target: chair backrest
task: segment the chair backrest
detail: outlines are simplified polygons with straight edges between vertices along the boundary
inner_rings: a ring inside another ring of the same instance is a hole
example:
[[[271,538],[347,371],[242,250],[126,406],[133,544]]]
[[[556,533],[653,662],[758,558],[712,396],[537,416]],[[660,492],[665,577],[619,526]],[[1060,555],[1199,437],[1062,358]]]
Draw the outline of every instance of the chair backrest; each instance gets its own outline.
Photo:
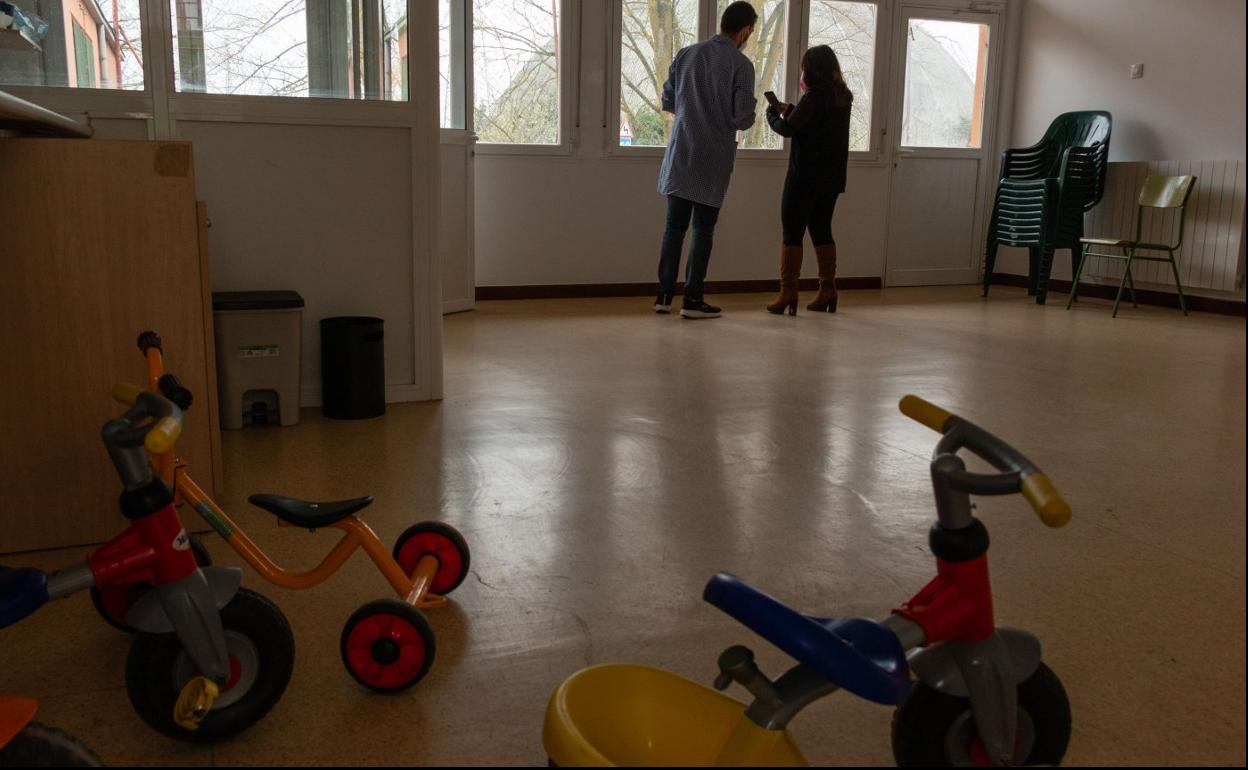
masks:
[[[1196,182],[1196,177],[1191,175],[1174,176],[1156,175],[1149,175],[1145,181],[1138,200],[1139,206],[1166,209],[1180,208],[1185,206]]]
[[[1063,208],[1072,207],[1086,212],[1099,203],[1104,194],[1107,176],[1108,162],[1108,142],[1096,142],[1089,145],[1072,147],[1065,150],[1065,160],[1062,164],[1061,193]]]
[[[1146,178],[1138,199],[1136,237],[1137,242],[1142,239],[1145,221],[1144,213],[1146,208],[1151,208],[1167,210],[1178,209],[1178,227],[1174,244],[1168,247],[1172,252],[1178,250],[1183,242],[1185,224],[1186,204],[1195,186],[1197,177],[1190,175],[1177,176],[1151,175]]]
[[[1051,123],[1041,142],[1056,142],[1062,150],[1072,147],[1089,147],[1102,142],[1108,146],[1112,128],[1112,115],[1106,111],[1075,111],[1061,114]]]

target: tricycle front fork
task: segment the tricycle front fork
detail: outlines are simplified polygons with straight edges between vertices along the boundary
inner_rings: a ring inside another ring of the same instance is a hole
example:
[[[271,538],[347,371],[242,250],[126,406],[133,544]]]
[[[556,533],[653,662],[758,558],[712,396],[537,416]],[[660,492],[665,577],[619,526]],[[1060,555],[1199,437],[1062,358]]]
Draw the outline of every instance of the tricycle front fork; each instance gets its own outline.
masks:
[[[895,612],[893,618],[902,618],[918,626],[921,637],[920,647],[908,657],[912,669],[922,682],[943,693],[969,699],[980,740],[993,763],[1010,764],[1015,756],[1018,723],[1017,686],[1034,672],[1039,663],[1039,643],[1034,636],[1015,629],[998,629],[995,625],[988,568],[986,531],[975,518],[958,532],[962,542],[979,542],[961,559],[940,557],[954,532],[939,525],[933,529],[932,545],[937,554],[938,576]]]
[[[228,680],[230,670],[226,641],[219,610],[233,598],[241,582],[241,573],[235,568],[199,568],[189,548],[189,541],[171,503],[152,514],[136,519],[132,526],[92,553],[86,562],[51,573],[47,580],[48,599],[62,598],[93,587],[110,588],[149,582],[155,586],[127,610],[126,622],[141,633],[176,633],[187,653],[203,675],[220,684]]]

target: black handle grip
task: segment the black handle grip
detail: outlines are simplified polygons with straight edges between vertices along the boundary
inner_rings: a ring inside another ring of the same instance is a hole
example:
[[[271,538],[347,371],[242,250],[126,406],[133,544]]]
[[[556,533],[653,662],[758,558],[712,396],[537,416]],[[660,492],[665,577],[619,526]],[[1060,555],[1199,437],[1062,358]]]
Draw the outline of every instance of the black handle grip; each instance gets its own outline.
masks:
[[[146,356],[148,350],[153,347],[163,352],[161,336],[154,331],[148,330],[141,333],[138,337],[137,344],[141,352]]]
[[[177,376],[171,373],[165,373],[158,381],[158,385],[163,395],[184,411],[189,410],[193,402],[193,393],[181,383]]]

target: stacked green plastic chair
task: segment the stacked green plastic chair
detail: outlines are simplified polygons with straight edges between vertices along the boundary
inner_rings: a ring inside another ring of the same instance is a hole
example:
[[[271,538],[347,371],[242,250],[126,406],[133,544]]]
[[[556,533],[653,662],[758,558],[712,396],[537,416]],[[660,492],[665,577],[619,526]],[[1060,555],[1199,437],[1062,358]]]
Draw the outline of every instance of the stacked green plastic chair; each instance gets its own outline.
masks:
[[[1104,194],[1112,119],[1106,111],[1082,111],[1060,114],[1052,123],[1039,143],[1031,147],[1006,150],[1003,154],[1000,179],[988,232],[982,294],[987,296],[999,245],[1026,247],[1029,251],[1029,294],[1034,295],[1038,305],[1045,302],[1054,253],[1058,249],[1070,249],[1073,275],[1077,267],[1085,213],[1096,205]]]

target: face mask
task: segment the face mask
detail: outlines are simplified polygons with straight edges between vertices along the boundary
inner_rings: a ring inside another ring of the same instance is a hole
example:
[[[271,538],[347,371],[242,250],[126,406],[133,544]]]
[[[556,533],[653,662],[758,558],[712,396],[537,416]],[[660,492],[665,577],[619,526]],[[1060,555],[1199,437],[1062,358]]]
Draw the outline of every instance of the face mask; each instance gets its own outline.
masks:
[[[799,86],[802,92],[806,93],[809,91],[805,77],[805,73],[802,73],[799,82]]]

